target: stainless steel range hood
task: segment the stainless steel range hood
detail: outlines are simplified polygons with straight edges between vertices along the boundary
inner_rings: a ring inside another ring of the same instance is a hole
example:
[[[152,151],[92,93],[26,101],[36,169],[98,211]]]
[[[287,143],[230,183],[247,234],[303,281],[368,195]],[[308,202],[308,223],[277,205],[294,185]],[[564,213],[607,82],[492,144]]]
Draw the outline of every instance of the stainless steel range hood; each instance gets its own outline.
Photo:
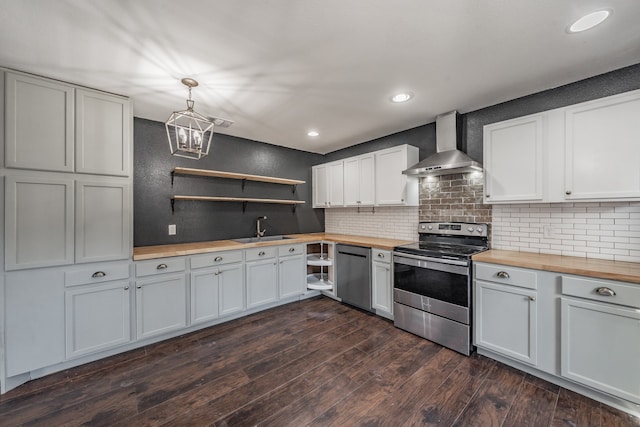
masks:
[[[478,162],[472,159],[465,153],[457,149],[457,112],[453,111],[436,117],[436,145],[437,153],[426,158],[404,171],[403,174],[415,176],[434,176],[464,173],[475,171],[482,171],[482,165]]]

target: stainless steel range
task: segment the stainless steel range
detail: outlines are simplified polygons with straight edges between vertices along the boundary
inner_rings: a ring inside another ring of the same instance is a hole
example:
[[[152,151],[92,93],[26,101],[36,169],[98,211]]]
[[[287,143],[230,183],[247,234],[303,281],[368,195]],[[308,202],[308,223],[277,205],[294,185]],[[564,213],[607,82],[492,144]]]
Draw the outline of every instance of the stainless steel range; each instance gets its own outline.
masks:
[[[398,327],[469,356],[473,349],[471,342],[471,256],[488,249],[488,224],[480,223],[454,223],[420,222],[419,227],[419,242],[394,248],[393,256],[394,266],[394,325]]]

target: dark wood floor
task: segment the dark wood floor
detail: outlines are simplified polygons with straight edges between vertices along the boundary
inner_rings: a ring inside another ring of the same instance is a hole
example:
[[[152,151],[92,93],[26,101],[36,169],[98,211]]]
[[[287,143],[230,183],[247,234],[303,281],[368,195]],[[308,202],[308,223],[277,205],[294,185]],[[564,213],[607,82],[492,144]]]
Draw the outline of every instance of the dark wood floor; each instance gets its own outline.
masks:
[[[0,397],[0,426],[29,425],[56,426],[69,425],[132,426],[162,425],[271,426],[407,426],[411,425],[512,426],[640,426],[639,419],[476,354],[466,357],[394,328],[391,322],[322,297],[280,307],[30,382]]]

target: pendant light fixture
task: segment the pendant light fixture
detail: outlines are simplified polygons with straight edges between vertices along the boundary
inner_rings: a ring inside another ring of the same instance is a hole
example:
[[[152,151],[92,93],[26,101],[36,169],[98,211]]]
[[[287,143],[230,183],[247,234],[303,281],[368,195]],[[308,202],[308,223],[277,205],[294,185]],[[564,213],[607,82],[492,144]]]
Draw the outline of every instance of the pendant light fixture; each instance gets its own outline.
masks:
[[[170,146],[171,154],[175,156],[196,159],[200,159],[208,155],[214,127],[216,126],[226,127],[230,126],[233,122],[229,120],[212,117],[206,117],[194,111],[194,102],[192,99],[192,88],[198,86],[198,82],[191,78],[184,78],[180,81],[188,87],[189,93],[187,102],[187,109],[183,111],[174,111],[166,121],[165,125]]]

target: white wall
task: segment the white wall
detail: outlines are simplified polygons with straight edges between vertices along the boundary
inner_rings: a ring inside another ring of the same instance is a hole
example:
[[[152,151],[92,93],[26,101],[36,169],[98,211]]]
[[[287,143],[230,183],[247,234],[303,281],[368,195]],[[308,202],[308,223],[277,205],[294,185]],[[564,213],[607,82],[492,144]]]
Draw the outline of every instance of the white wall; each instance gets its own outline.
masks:
[[[596,203],[521,204],[501,205],[493,205],[492,239],[491,248],[500,249],[623,261],[640,262],[640,202],[602,202]]]
[[[376,207],[374,213],[372,207],[362,208],[359,214],[356,208],[335,208],[325,209],[325,232],[334,233],[385,238],[413,241],[418,241],[418,207]]]

